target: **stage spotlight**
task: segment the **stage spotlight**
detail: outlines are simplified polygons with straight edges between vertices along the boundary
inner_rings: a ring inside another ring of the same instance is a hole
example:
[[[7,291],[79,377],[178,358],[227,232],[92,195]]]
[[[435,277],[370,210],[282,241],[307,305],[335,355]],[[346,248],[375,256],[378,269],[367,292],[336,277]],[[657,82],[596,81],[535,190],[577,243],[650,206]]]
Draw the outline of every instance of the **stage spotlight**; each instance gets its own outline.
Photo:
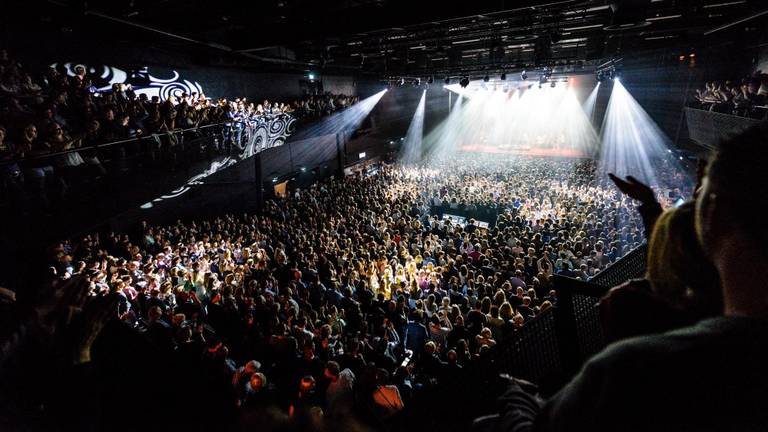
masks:
[[[466,88],[469,84],[469,78],[466,76],[465,76],[460,79],[459,83],[462,88]]]
[[[490,81],[489,80],[489,76],[487,75],[486,75],[483,77],[483,81],[486,82]]]
[[[528,76],[526,71],[524,69],[521,74],[521,79],[523,80],[527,80]]]
[[[505,72],[500,75],[500,80],[505,81],[507,77]]]
[[[311,81],[312,81],[316,78],[315,77],[314,73],[311,73],[311,71],[308,75],[308,79]]]
[[[451,81],[450,77],[445,77],[444,81],[445,85],[449,85]]]

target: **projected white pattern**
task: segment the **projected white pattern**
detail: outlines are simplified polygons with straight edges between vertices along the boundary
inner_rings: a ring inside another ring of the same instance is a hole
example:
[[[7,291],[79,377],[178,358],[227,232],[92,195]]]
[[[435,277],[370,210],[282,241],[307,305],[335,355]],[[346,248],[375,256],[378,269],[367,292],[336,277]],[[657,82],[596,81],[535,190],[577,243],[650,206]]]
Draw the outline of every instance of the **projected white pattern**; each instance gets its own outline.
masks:
[[[174,70],[172,78],[159,78],[150,74],[148,66],[136,71],[129,76],[127,72],[115,67],[105,65],[97,66],[90,66],[70,62],[62,64],[69,76],[75,76],[75,69],[82,66],[92,78],[96,78],[94,85],[105,84],[97,88],[98,91],[110,91],[113,84],[123,83],[130,84],[134,92],[138,94],[145,94],[150,98],[157,96],[163,101],[171,95],[178,98],[184,93],[190,94],[194,92],[204,94],[203,88],[199,82],[180,79],[180,74]],[[50,66],[55,68],[59,65],[55,63]]]
[[[249,137],[248,142],[240,153],[213,162],[207,169],[192,177],[182,186],[170,192],[140,206],[143,210],[153,208],[155,203],[176,198],[186,193],[194,186],[203,184],[206,178],[254,155],[266,149],[283,145],[287,139],[295,130],[295,118],[285,114],[280,114],[267,120],[250,122],[246,127],[246,131]]]

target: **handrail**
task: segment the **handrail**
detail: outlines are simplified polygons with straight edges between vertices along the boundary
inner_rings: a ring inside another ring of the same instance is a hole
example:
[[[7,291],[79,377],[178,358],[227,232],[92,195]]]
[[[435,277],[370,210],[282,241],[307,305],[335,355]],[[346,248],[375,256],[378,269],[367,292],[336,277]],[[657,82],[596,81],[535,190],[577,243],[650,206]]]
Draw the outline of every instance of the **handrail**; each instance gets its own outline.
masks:
[[[715,102],[703,102],[696,106],[692,106],[686,105],[683,109],[705,112],[725,116],[745,119],[757,121],[761,121],[761,119],[752,117],[745,115],[734,114],[730,112],[726,112],[714,111],[705,108],[701,108],[700,106],[709,105],[707,106],[715,105],[719,105]],[[764,111],[768,110],[768,105],[752,105],[744,108],[751,110],[755,110]],[[725,104],[730,103],[726,102]]]
[[[115,145],[139,141],[157,136],[162,136],[196,130],[204,128],[222,125],[223,123],[212,124],[185,129],[175,129],[158,134],[149,134],[110,142],[87,147],[82,147],[70,149],[62,151],[42,154],[4,161],[0,162],[0,164],[4,164],[17,163],[54,157],[76,152],[83,151],[107,148]]]
[[[5,165],[55,157],[77,152],[80,151],[86,151],[107,148],[115,145],[139,141],[152,138],[198,130],[218,126],[226,125],[234,123],[241,123],[245,124],[247,120],[233,120],[226,121],[184,129],[175,129],[160,133],[150,134],[99,144],[92,146],[75,148],[62,151],[35,155],[22,158],[0,161],[0,166]],[[274,117],[282,115],[290,116],[288,113],[275,114]]]

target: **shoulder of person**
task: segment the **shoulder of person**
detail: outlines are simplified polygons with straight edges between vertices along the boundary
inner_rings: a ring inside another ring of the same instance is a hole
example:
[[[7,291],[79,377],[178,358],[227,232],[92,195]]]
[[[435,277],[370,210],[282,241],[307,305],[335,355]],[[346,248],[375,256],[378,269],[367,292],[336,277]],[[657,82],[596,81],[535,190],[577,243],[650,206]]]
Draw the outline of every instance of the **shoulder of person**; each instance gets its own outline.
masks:
[[[613,370],[639,368],[646,369],[653,368],[653,364],[669,364],[671,359],[679,359],[685,356],[686,352],[695,350],[712,342],[713,332],[716,327],[717,319],[704,321],[692,326],[682,328],[661,334],[640,336],[626,339],[612,344],[591,358],[585,366],[599,369],[608,368]]]

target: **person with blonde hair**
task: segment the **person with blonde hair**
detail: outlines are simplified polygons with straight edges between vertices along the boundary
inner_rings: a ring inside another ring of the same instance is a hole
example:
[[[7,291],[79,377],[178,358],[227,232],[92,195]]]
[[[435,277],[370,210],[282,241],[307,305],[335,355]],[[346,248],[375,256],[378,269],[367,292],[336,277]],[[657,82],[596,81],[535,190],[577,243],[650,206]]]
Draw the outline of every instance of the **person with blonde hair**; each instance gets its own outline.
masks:
[[[654,220],[648,248],[646,276],[645,280],[636,280],[612,289],[600,302],[601,317],[607,340],[612,341],[641,334],[656,333],[694,323],[702,319],[714,316],[722,309],[719,278],[715,269],[706,258],[696,238],[694,219],[694,202],[688,202],[679,207],[666,210]]]

